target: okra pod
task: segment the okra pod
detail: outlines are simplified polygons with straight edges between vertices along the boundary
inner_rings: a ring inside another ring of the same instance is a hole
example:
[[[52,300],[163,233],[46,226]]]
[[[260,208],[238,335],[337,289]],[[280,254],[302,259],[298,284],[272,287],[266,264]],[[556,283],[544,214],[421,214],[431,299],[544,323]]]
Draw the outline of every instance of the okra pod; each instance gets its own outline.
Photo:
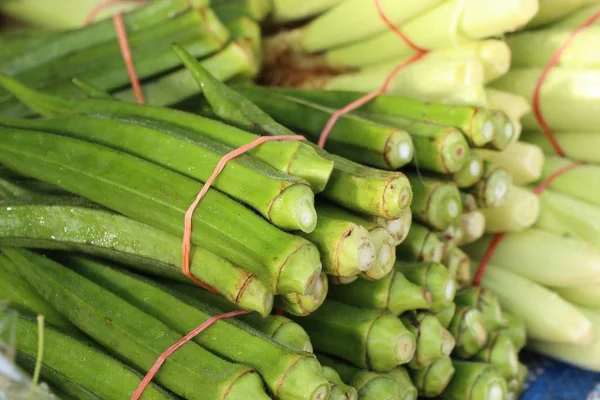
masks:
[[[7,127],[43,131],[72,137],[120,150],[173,170],[201,182],[206,182],[211,175],[222,156],[234,149],[208,138],[199,137],[175,126],[144,119],[129,118],[124,120],[101,116],[81,116],[77,115],[40,119],[12,119],[0,117],[0,125]],[[314,197],[309,185],[304,181],[282,173],[259,161],[247,156],[241,156],[227,164],[215,182],[214,187],[242,202],[251,206],[272,223],[284,229],[311,231],[316,224],[316,214],[314,210]]]
[[[0,206],[0,245],[9,246],[76,251],[113,260],[134,269],[153,275],[165,277],[191,283],[181,272],[181,240],[176,237],[149,226],[108,211],[71,202],[64,204],[45,204],[41,201],[30,204],[7,203]],[[240,308],[258,312],[263,315],[270,314],[273,302],[273,295],[255,276],[235,266],[228,261],[200,247],[193,246],[190,267],[191,274],[212,287],[223,295],[225,299]]]
[[[350,306],[331,300],[327,300],[317,310],[305,317],[291,317],[307,331],[316,350],[337,356],[359,367],[382,371],[388,371],[399,365],[409,362],[414,352],[415,338],[403,325],[398,318],[385,311],[362,309]]]
[[[484,177],[472,187],[467,189],[467,192],[475,196],[478,206],[482,208],[492,208],[503,204],[507,197],[512,181],[510,174],[503,168],[497,166],[484,160]]]
[[[410,98],[391,95],[380,95],[360,107],[361,112],[383,115],[394,116],[436,124],[456,127],[463,131],[471,144],[477,147],[483,146],[491,141],[495,135],[491,112],[485,109],[471,106],[454,106],[429,103]],[[286,94],[312,101],[335,108],[341,108],[364,96],[364,93],[345,91],[311,90],[303,90],[283,88],[273,89],[277,93]]]
[[[340,396],[339,398],[347,400],[357,400],[358,395],[355,388],[343,382],[340,376],[337,371],[330,367],[325,365],[322,366],[321,374],[327,379],[328,379],[333,391],[333,386],[337,387],[343,396],[343,397]],[[330,399],[333,400],[334,398],[330,394]]]
[[[44,116],[72,114],[110,114],[123,117],[133,116],[166,122],[188,130],[193,134],[209,137],[232,147],[236,148],[254,141],[258,136],[217,121],[177,110],[104,99],[69,99],[38,92],[5,75],[0,74],[0,86],[2,86],[34,110]],[[247,153],[283,172],[300,177],[308,181],[315,192],[321,191],[325,186],[331,174],[333,163],[316,154],[315,150],[306,144],[298,142],[270,142],[261,145]]]
[[[455,303],[450,303],[450,304],[434,312],[434,314],[444,328],[448,329],[449,326],[455,313],[457,308]]]
[[[313,349],[309,336],[302,327],[285,316],[272,314],[263,317],[252,313],[234,317],[267,336],[276,342],[284,345],[294,350],[312,353]],[[230,302],[226,301],[223,297],[208,291],[193,286],[170,282],[164,282],[166,290],[173,294],[187,303],[195,307],[202,307],[204,303],[209,305],[224,312],[230,312],[238,309]]]
[[[471,151],[467,155],[463,165],[460,169],[453,173],[452,178],[453,182],[457,185],[458,188],[462,189],[471,187],[481,180],[484,174],[484,162],[477,152]]]
[[[455,370],[450,357],[443,357],[436,360],[427,367],[420,369],[410,369],[409,373],[413,383],[418,390],[419,395],[428,398],[439,396],[447,387],[454,374]]]
[[[386,374],[388,376],[392,378],[396,382],[396,386],[399,394],[399,398],[403,400],[416,400],[418,395],[417,388],[413,384],[406,367],[401,366],[395,368],[391,371]]]
[[[441,262],[443,255],[444,244],[437,238],[436,234],[421,224],[413,223],[404,242],[397,247],[397,259],[402,261],[411,262]]]
[[[250,330],[242,324],[222,320],[214,323],[203,333],[194,337],[194,342],[219,356],[255,369],[261,376],[270,390],[279,399],[305,399],[318,400],[326,397],[328,392],[328,383],[320,374],[320,365],[312,355],[290,351],[284,347],[271,342],[268,338]],[[186,334],[212,317],[222,312],[206,305],[193,307],[162,289],[161,286],[143,277],[117,270],[105,264],[79,257],[67,257],[66,264],[82,275],[128,302],[180,334]]]
[[[380,217],[370,217],[380,225],[385,227],[395,241],[396,246],[403,242],[406,238],[410,230],[412,222],[412,213],[409,207],[403,210],[398,218],[392,219],[387,219]]]
[[[505,380],[490,366],[483,363],[453,360],[453,364],[455,369],[455,373],[446,389],[442,395],[444,399],[454,400],[505,399],[507,394],[507,385]]]
[[[42,364],[41,376],[50,383],[69,395],[77,395],[71,391],[74,386],[84,391],[89,391],[92,398],[111,400],[120,400],[131,397],[135,391],[142,377],[130,367],[122,363],[93,345],[87,340],[80,340],[50,325],[44,325],[43,337],[44,343],[43,359],[39,360]],[[38,324],[34,319],[24,316],[18,316],[15,320],[16,349],[18,353],[17,360],[21,362],[29,360],[36,361],[38,354]],[[166,400],[177,398],[154,383],[150,383],[144,392],[142,399]]]
[[[406,311],[418,309],[428,309],[431,305],[431,293],[426,289],[421,286],[413,284],[405,278],[403,274],[393,269],[389,274],[379,280],[371,281],[360,279],[346,285],[330,286],[328,297],[346,304],[358,307],[376,309],[386,310],[395,315],[399,315]]]
[[[29,314],[43,315],[47,322],[60,329],[71,334],[79,332],[63,315],[58,312],[20,275],[18,266],[0,252],[0,291],[2,300],[8,300],[10,307]]]
[[[493,366],[504,378],[508,380],[518,374],[519,359],[517,350],[508,336],[501,332],[495,332],[491,334],[487,344],[481,351],[474,355],[473,360],[487,363]]]
[[[502,315],[504,320],[508,321],[508,326],[499,330],[502,334],[510,338],[516,350],[519,351],[525,346],[527,337],[525,323],[523,319],[515,315],[503,311]]]
[[[469,153],[469,145],[463,133],[457,128],[408,119],[396,116],[370,114],[358,112],[356,115],[371,121],[405,130],[411,136],[415,154],[410,163],[416,167],[439,173],[449,174],[459,171],[466,161]]]
[[[201,185],[184,176],[128,154],[76,139],[39,132],[0,128],[1,143],[0,148],[0,161],[20,172],[53,184],[80,195],[132,218],[142,221],[176,235],[182,235],[184,214]],[[309,293],[319,276],[321,268],[318,251],[312,244],[301,238],[282,232],[228,197],[214,190],[208,192],[197,207],[193,220],[195,229],[191,239],[193,244],[202,246],[254,273],[275,293]]]
[[[26,187],[17,184],[9,180],[5,179],[0,175],[0,200],[8,201],[12,200],[21,199],[32,199],[40,195],[40,194]]]
[[[436,360],[450,355],[455,345],[455,341],[451,334],[442,326],[435,316],[424,312],[409,312],[401,315],[401,320],[408,330],[412,332],[416,339],[416,345],[414,355],[408,366],[413,369],[421,369],[427,367]]]
[[[491,332],[508,326],[508,321],[503,318],[502,311],[499,300],[493,292],[481,286],[476,287],[469,287],[462,289],[456,293],[455,302],[458,305],[477,308],[483,315],[487,330]]]
[[[446,267],[442,264],[434,262],[425,262],[419,263],[398,261],[395,265],[396,270],[404,274],[405,277],[414,284],[425,287],[431,293],[432,299],[432,308],[434,312],[441,308],[446,306],[453,301],[456,291],[456,283]]]
[[[369,270],[376,261],[376,249],[369,233],[365,228],[357,224],[339,217],[328,215],[318,210],[318,215],[316,227],[312,232],[301,235],[316,245],[320,252],[324,272],[330,275],[345,277],[357,276],[361,271]]]
[[[415,173],[409,173],[407,176],[411,184],[413,191],[413,200],[411,204],[411,209],[416,220],[437,230],[443,230],[458,220],[459,217],[462,212],[462,205],[458,188],[453,183],[422,176]]]
[[[278,296],[275,300],[275,305],[290,314],[298,316],[304,316],[309,314],[319,308],[325,300],[328,293],[328,282],[327,275],[322,272],[311,294],[304,296],[295,293]]]
[[[378,373],[364,370],[357,368],[338,360],[326,356],[318,353],[317,357],[321,364],[334,369],[345,383],[354,387],[358,393],[358,399],[363,400],[379,400],[383,399],[390,400],[399,400],[400,396],[397,380],[385,373]]]
[[[108,348],[138,370],[148,371],[163,351],[180,340],[182,336],[154,318],[138,309],[107,290],[80,275],[49,259],[24,250],[4,249],[4,253],[14,262],[18,263],[24,276],[58,311],[62,313],[79,328],[100,344]],[[253,370],[221,359],[194,343],[190,342],[182,346],[181,350],[171,355],[155,377],[156,381],[179,396],[191,399],[202,399],[208,396],[216,398],[245,399],[249,397],[260,399],[268,399],[262,388],[262,382]]]
[[[360,272],[360,277],[369,280],[377,280],[388,274],[391,270],[395,261],[395,242],[387,230],[375,222],[364,218],[338,207],[323,203],[317,204],[317,211],[319,218],[334,218],[351,222],[361,227],[367,231],[374,250],[374,261],[366,268],[362,268]]]
[[[457,306],[453,317],[449,325],[448,329],[455,338],[456,342],[454,353],[461,358],[469,358],[475,355],[486,345],[488,338],[488,333],[483,316],[480,311],[475,308],[462,306]]]
[[[413,142],[409,134],[403,130],[382,124],[372,122],[366,119],[353,115],[347,114],[338,119],[330,134],[326,143],[325,149],[360,163],[388,170],[395,170],[407,164],[413,157]],[[335,109],[323,106],[301,99],[286,95],[279,95],[275,92],[268,89],[255,86],[236,86],[237,90],[283,125],[307,134],[312,141],[316,142]]]

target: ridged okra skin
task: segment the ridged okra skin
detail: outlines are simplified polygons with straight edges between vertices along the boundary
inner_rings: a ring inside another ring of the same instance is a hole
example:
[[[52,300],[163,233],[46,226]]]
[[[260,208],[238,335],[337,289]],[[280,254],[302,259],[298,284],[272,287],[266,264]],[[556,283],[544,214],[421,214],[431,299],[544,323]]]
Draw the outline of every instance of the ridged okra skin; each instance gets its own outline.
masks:
[[[420,396],[429,398],[439,396],[446,388],[454,374],[455,370],[450,357],[444,357],[435,361],[425,368],[416,370],[410,368],[409,373],[413,383],[417,388]]]
[[[518,352],[509,337],[501,332],[495,332],[491,334],[487,344],[484,348],[473,357],[473,360],[484,362],[493,366],[505,379],[509,380],[515,376],[517,376],[519,371],[519,363]]]
[[[454,337],[456,341],[456,345],[454,350],[454,354],[462,358],[470,358],[483,349],[487,342],[489,337],[483,316],[479,310],[473,307],[457,306],[456,311],[449,325],[448,329]]]
[[[309,336],[303,328],[292,320],[282,315],[270,314],[263,317],[254,313],[248,313],[234,318],[246,324],[277,342],[294,350],[312,353],[313,349]],[[223,312],[227,312],[234,311],[238,309],[233,303],[229,302],[219,295],[194,286],[177,283],[170,281],[163,280],[166,289],[172,294],[189,304],[197,308],[201,308],[205,305],[209,305]]]
[[[258,136],[218,121],[181,111],[165,108],[104,99],[69,99],[51,95],[33,90],[15,80],[0,74],[0,84],[27,105],[43,116],[51,116],[75,114],[109,114],[122,117],[139,117],[172,124],[185,129],[197,135],[208,137],[235,148],[242,146],[256,140]],[[282,172],[302,178],[309,182],[316,193],[323,190],[331,174],[334,163],[318,155],[312,146],[299,142],[269,142],[252,149],[248,153]]]
[[[36,130],[69,136],[119,150],[168,168],[201,182],[206,182],[223,156],[234,149],[212,139],[198,136],[171,124],[157,122],[152,120],[131,117],[125,118],[113,117],[109,115],[70,115],[41,119],[20,119],[0,118],[0,125],[14,128]],[[316,215],[314,209],[314,196],[307,182],[283,173],[252,157],[242,155],[228,163],[214,183],[213,187],[254,208],[269,221],[283,229],[300,230],[310,232],[316,224]]]
[[[357,162],[386,170],[395,170],[405,165],[412,159],[414,150],[411,137],[404,131],[393,127],[382,125],[354,115],[345,115],[340,118],[332,129],[326,142],[325,149]],[[256,86],[238,86],[236,89],[283,125],[307,134],[313,142],[317,142],[323,129],[327,122],[336,110],[312,102],[286,95],[279,95],[269,89]],[[347,134],[353,132],[352,136]]]
[[[406,279],[403,274],[393,269],[390,273],[381,279],[374,281],[370,281],[363,279],[359,279],[347,285],[331,285],[328,297],[346,304],[358,307],[387,310],[394,315],[399,315],[406,311],[418,309],[428,309],[431,305],[431,293],[423,287],[412,283]]]
[[[25,250],[3,249],[4,253],[14,262],[18,263],[24,276],[53,307],[63,314],[75,325],[104,347],[108,348],[129,364],[139,370],[148,371],[163,351],[180,340],[182,336],[157,320],[116,296],[107,290],[69,269],[44,257]],[[188,342],[177,352],[171,355],[155,377],[155,381],[176,394],[191,399],[202,399],[208,396],[215,398],[244,399],[248,396],[258,399],[268,399],[262,388],[262,382],[253,370],[221,359],[194,343]],[[196,365],[194,370],[189,370],[189,365]]]
[[[456,106],[428,103],[410,98],[391,95],[380,95],[360,107],[360,111],[371,114],[401,117],[429,123],[457,127],[465,134],[471,144],[477,147],[483,146],[491,141],[494,136],[494,126],[491,113],[487,110],[481,108],[469,106]],[[303,90],[284,88],[273,88],[275,92],[301,98],[331,107],[341,108],[362,97],[366,94],[364,93],[345,91]]]
[[[72,200],[60,202],[44,199],[27,202],[11,202],[3,204],[0,208],[0,244],[6,246],[75,251],[96,256],[115,261],[132,269],[156,276],[165,277],[192,284],[192,281],[181,273],[181,240],[177,237],[152,227],[109,211]],[[191,274],[214,288],[228,301],[240,308],[258,312],[263,315],[268,315],[272,309],[273,295],[255,276],[235,266],[228,261],[200,247],[193,246],[190,267]]]
[[[413,369],[421,369],[426,367],[438,359],[449,356],[454,348],[455,341],[451,334],[442,326],[435,316],[425,312],[408,312],[401,316],[401,320],[406,327],[411,331],[416,338],[416,344],[415,353],[408,366]]]
[[[456,294],[455,303],[458,305],[477,308],[481,313],[484,319],[486,329],[491,332],[508,326],[508,321],[504,319],[500,303],[498,298],[495,293],[481,286],[475,287],[467,287],[462,289]]]
[[[182,235],[184,214],[201,185],[181,175],[133,156],[87,142],[51,134],[10,129],[1,129],[0,161],[22,173],[53,184],[80,195],[130,217],[152,225],[176,235]],[[297,292],[303,294],[309,293],[320,273],[321,268],[318,251],[312,244],[301,238],[284,233],[252,213],[239,204],[216,191],[208,191],[197,208],[193,218],[194,231],[191,240],[193,244],[200,245],[254,273],[275,293]]]
[[[453,364],[455,369],[455,373],[441,397],[450,400],[467,400],[488,399],[492,400],[501,399],[505,399],[507,394],[507,383],[490,365],[483,363],[453,360]]]
[[[332,400],[357,400],[358,396],[357,392],[355,388],[343,382],[337,371],[330,367],[325,365],[322,365],[321,373],[325,378],[329,380],[331,389],[330,396],[329,398]],[[332,396],[332,394],[335,389],[337,389],[337,397]]]
[[[337,356],[359,367],[380,371],[388,371],[399,365],[409,362],[414,352],[415,338],[404,326],[399,319],[385,311],[362,309],[350,306],[331,300],[326,300],[321,307],[306,317],[291,317],[307,331],[316,350],[325,353]]]
[[[317,400],[325,397],[328,392],[328,383],[320,374],[320,367],[313,355],[295,352],[277,344],[266,337],[248,327],[229,321],[222,320],[216,322],[207,330],[193,339],[198,344],[224,358],[254,368],[262,377],[273,394],[282,399],[312,399]],[[186,334],[221,312],[208,306],[201,307],[193,307],[162,289],[160,285],[139,276],[112,268],[105,264],[79,257],[69,257],[65,263],[84,276],[106,288],[126,301],[157,319],[180,334]]]
[[[321,364],[334,369],[345,383],[354,387],[358,393],[358,398],[362,400],[401,399],[397,381],[387,373],[379,373],[363,370],[340,361],[318,353],[317,357]]]
[[[450,303],[450,304],[436,311],[434,314],[444,328],[448,329],[454,315],[457,307],[455,303]]]
[[[46,323],[43,330],[44,346],[41,374],[43,380],[51,384],[67,394],[79,399],[83,393],[88,398],[114,400],[118,400],[131,397],[142,378],[140,374],[90,343],[73,337]],[[27,316],[20,315],[12,320],[15,326],[17,361],[32,372],[38,353],[39,327],[35,319]],[[153,382],[144,391],[143,399],[153,400],[161,400],[173,399],[177,398]],[[5,309],[3,313],[9,312]]]
[[[417,388],[413,384],[409,375],[408,369],[403,366],[400,366],[387,373],[387,376],[391,377],[396,383],[397,389],[399,394],[399,398],[405,400],[416,400],[418,393]]]

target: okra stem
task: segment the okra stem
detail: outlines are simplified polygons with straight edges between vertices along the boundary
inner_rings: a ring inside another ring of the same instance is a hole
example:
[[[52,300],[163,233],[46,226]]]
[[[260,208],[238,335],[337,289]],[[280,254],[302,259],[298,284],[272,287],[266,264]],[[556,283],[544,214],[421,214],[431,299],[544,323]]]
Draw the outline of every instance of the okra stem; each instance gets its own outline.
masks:
[[[443,243],[437,238],[436,234],[421,224],[413,223],[404,242],[397,247],[397,258],[402,261],[423,262],[429,261],[434,262],[441,262],[443,255]]]
[[[443,357],[436,360],[428,366],[422,369],[410,369],[409,373],[413,383],[418,390],[420,396],[429,398],[438,396],[445,390],[454,374],[455,370],[450,357]]]
[[[486,346],[472,358],[474,360],[484,362],[493,366],[504,378],[508,380],[518,374],[519,361],[518,357],[518,353],[510,338],[501,332],[494,332],[491,335]]]
[[[435,316],[424,312],[410,312],[402,315],[401,320],[406,327],[411,331],[416,338],[416,346],[413,358],[408,365],[413,369],[421,369],[427,367],[436,360],[450,355],[455,345],[455,341],[451,334],[442,326]]]
[[[484,166],[483,159],[474,151],[469,151],[463,166],[452,175],[452,179],[460,189],[468,188],[474,185],[479,181],[480,181],[484,174]]]
[[[442,264],[434,262],[415,263],[398,261],[395,265],[396,270],[403,273],[406,278],[413,283],[424,287],[431,292],[432,300],[432,307],[433,311],[446,306],[453,301],[456,291],[456,283],[446,267]]]
[[[484,208],[492,208],[503,204],[507,198],[512,181],[512,179],[508,172],[503,168],[497,166],[489,162],[485,161],[484,164],[484,177],[472,187],[466,190],[467,192],[475,196],[478,206]]]
[[[387,219],[379,217],[372,217],[378,224],[385,227],[393,238],[395,239],[396,245],[398,245],[404,241],[409,233],[412,222],[412,211],[408,208],[403,210],[398,218],[392,219]]]
[[[508,326],[508,321],[503,318],[502,311],[498,297],[491,291],[481,286],[476,287],[469,287],[462,289],[456,294],[455,303],[458,305],[477,308],[483,315],[487,330],[491,332]]]
[[[319,308],[325,300],[328,293],[328,282],[327,275],[322,272],[319,279],[315,285],[312,293],[305,296],[294,293],[283,295],[276,298],[276,306],[293,315],[300,316],[304,316],[309,314]]]
[[[450,304],[438,310],[434,314],[444,328],[448,329],[456,310],[456,303],[450,303]]]
[[[409,173],[407,176],[411,184],[413,191],[413,200],[411,204],[411,209],[413,213],[413,217],[418,221],[428,225],[438,230],[444,230],[453,223],[457,221],[462,211],[462,205],[458,188],[452,183],[427,177],[414,173]]]
[[[479,399],[498,400],[505,399],[507,392],[507,386],[506,382],[492,367],[487,364],[475,362],[461,361],[453,360],[453,364],[455,369],[455,373],[448,386],[442,395],[445,398],[453,400],[475,400]]]
[[[470,358],[479,352],[485,345],[488,339],[488,333],[483,316],[480,311],[475,308],[462,306],[458,306],[448,328],[456,340],[456,344],[454,353],[462,358]]]

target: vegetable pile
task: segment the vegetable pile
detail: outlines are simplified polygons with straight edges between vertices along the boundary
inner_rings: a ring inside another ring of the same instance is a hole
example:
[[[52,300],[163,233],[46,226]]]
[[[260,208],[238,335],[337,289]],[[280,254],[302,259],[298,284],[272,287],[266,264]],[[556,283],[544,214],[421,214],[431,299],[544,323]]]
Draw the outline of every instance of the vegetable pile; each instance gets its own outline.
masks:
[[[31,373],[37,368],[61,399],[202,399],[363,400],[432,398],[486,400],[519,398],[528,370],[518,359],[524,346],[590,369],[600,369],[595,326],[600,323],[598,285],[600,205],[592,186],[600,181],[597,153],[581,144],[594,143],[597,94],[593,89],[596,59],[587,52],[596,27],[591,26],[565,54],[539,91],[543,114],[563,152],[556,156],[530,98],[548,60],[570,33],[600,9],[558,6],[552,1],[425,1],[413,2],[344,0],[251,0],[179,1],[155,0],[120,14],[142,90],[137,92],[123,61],[113,22],[109,18],[81,28],[41,34],[0,36],[0,297],[9,303],[0,313],[14,321],[16,362]],[[48,323],[41,329],[34,316],[43,315]]]

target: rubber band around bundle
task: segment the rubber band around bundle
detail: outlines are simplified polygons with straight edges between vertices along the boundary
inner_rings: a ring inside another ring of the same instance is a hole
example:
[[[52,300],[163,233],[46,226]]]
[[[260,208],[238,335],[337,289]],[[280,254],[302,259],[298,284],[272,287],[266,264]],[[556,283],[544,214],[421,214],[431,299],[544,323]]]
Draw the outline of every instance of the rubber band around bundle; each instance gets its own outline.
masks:
[[[573,31],[569,36],[559,47],[552,56],[548,63],[544,68],[536,83],[533,94],[532,101],[532,108],[535,117],[542,130],[551,144],[555,152],[561,157],[565,157],[565,153],[559,143],[554,136],[552,130],[547,123],[542,112],[540,102],[540,95],[542,87],[552,69],[558,64],[563,53],[577,36],[577,35],[590,26],[600,18],[600,12],[597,12],[585,21]]]
[[[170,347],[162,353],[145,376],[132,396],[130,400],[138,400],[142,395],[144,391],[167,358],[180,348],[206,329],[219,320],[230,318],[249,313],[248,311],[238,310],[214,316],[210,318],[185,336],[179,341]]]
[[[135,97],[138,104],[144,104],[145,100],[135,68],[127,35],[127,32],[122,17],[122,13],[116,13],[113,17],[113,22],[122,57],[124,61]],[[86,25],[91,24],[102,10],[119,2],[119,0],[109,0],[95,6],[88,15],[85,21]],[[145,3],[145,1],[137,1],[137,3],[141,4]]]
[[[384,94],[388,91],[392,81],[401,70],[421,59],[429,53],[429,51],[418,46],[413,42],[399,29],[388,19],[383,10],[381,5],[380,0],[373,0],[378,14],[388,28],[397,35],[410,47],[416,52],[415,54],[394,68],[385,80],[381,88],[358,99],[333,113],[320,135],[318,142],[319,147],[324,148],[329,135],[339,118],[359,108],[380,95]]]
[[[492,239],[488,248],[475,273],[473,281],[473,286],[479,286],[484,275],[487,267],[500,243],[506,235],[506,232],[496,233]],[[534,188],[532,192],[537,196],[541,195],[544,191],[552,182],[565,173],[581,166],[586,165],[581,163],[571,163],[555,171],[551,174],[543,181]]]

